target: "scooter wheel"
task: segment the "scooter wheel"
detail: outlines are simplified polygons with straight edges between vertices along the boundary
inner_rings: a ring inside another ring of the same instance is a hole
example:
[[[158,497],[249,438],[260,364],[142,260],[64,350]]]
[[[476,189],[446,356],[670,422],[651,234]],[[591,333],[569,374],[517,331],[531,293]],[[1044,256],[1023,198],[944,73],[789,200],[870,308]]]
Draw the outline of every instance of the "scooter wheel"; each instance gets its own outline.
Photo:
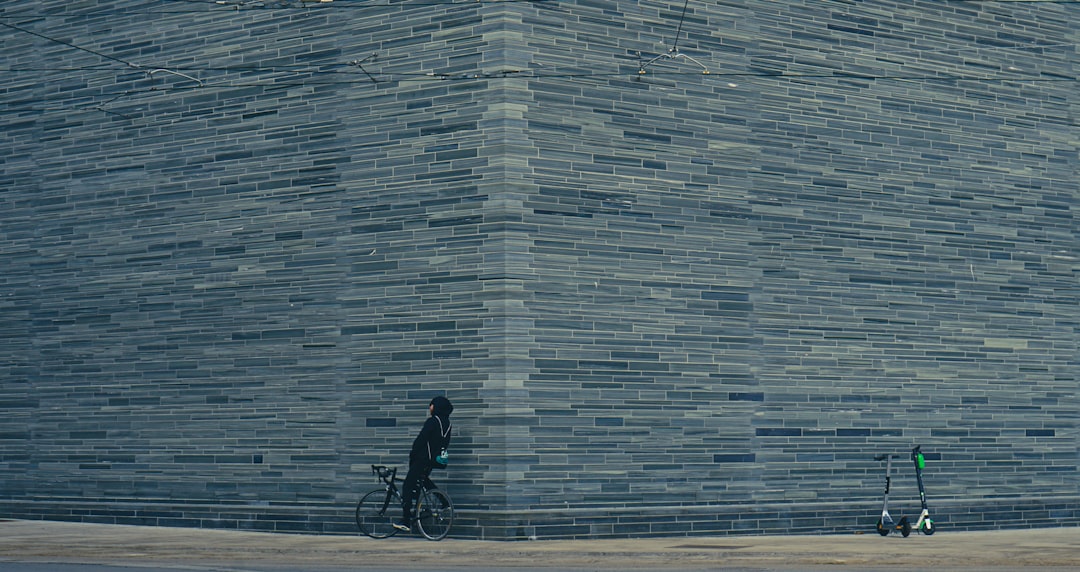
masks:
[[[901,519],[900,526],[901,532],[903,537],[908,537],[912,530],[911,524],[906,517]]]
[[[932,520],[928,519],[923,522],[921,533],[928,536],[933,534],[936,529],[934,525]]]
[[[876,527],[878,532],[881,536],[886,536],[890,533],[890,529],[884,526],[882,520],[878,519]]]

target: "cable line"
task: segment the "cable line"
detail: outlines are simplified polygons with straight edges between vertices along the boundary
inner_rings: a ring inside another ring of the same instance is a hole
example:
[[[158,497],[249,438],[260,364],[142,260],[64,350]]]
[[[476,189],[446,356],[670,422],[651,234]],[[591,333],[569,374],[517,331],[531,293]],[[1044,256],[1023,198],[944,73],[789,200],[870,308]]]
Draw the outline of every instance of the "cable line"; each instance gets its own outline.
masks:
[[[96,55],[102,58],[118,62],[126,65],[130,67],[138,68],[142,67],[127,61],[101,52],[80,46],[30,30],[4,22],[0,22],[1,26],[25,33],[53,42]]]

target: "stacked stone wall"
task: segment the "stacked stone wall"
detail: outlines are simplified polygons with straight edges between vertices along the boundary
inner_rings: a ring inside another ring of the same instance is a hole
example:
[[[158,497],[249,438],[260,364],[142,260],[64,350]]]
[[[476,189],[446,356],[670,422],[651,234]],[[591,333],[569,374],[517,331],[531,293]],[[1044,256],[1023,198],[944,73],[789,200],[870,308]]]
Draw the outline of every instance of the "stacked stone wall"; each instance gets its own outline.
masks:
[[[0,89],[0,376],[0,512],[11,517],[354,534],[350,505],[371,486],[370,464],[402,464],[431,396],[446,393],[456,404],[452,468],[437,477],[459,505],[458,535],[495,539],[869,530],[876,520],[883,469],[873,456],[924,446],[928,494],[940,525],[959,529],[1076,524],[1078,489],[1078,264],[1077,7],[1069,3],[963,2],[659,2],[45,2],[3,8],[0,32],[8,80]],[[893,480],[897,512],[913,513],[918,498],[909,461]]]

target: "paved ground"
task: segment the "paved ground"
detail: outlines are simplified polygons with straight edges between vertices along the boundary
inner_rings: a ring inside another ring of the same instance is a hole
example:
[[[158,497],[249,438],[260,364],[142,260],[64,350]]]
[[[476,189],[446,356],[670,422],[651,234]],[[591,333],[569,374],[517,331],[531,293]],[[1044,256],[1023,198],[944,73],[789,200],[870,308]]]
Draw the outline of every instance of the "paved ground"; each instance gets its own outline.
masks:
[[[447,569],[488,570],[756,570],[799,571],[822,570],[997,570],[1075,570],[1080,568],[1080,527],[976,532],[941,532],[929,537],[918,535],[881,537],[869,530],[867,534],[803,536],[742,536],[522,542],[498,542],[448,539],[438,543],[410,537],[375,540],[360,536],[306,535],[29,521],[0,521],[0,570],[38,570],[42,564],[52,563],[56,569],[73,564],[94,564],[99,571],[108,566],[133,567],[144,570],[291,570],[295,571]],[[31,565],[21,569],[17,562]]]

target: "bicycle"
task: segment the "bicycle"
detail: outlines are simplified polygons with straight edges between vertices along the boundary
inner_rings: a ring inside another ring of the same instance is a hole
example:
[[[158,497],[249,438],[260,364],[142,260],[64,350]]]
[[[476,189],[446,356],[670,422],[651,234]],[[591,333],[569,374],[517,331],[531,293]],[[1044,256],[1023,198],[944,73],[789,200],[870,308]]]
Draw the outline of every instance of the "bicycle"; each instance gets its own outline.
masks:
[[[380,465],[372,465],[372,471],[385,486],[371,491],[361,498],[356,507],[356,521],[359,528],[364,534],[372,538],[380,539],[392,536],[398,532],[392,525],[403,501],[399,490],[395,483],[397,469]],[[446,537],[453,522],[454,508],[448,495],[439,489],[426,474],[419,482],[420,490],[410,526],[415,525],[424,537],[434,542]]]

